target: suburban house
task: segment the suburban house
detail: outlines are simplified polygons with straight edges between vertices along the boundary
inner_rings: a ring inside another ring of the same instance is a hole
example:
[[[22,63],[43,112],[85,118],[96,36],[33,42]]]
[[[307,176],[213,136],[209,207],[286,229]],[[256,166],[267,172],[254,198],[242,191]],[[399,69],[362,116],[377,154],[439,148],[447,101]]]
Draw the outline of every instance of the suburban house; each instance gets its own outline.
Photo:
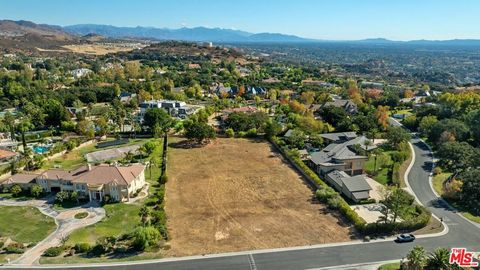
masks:
[[[354,114],[358,112],[358,108],[356,104],[351,100],[339,99],[337,99],[332,101],[326,102],[323,106],[323,107],[327,107],[331,106],[344,109],[347,113]]]
[[[148,101],[140,102],[140,117],[142,120],[148,108],[161,108],[167,111],[171,116],[181,118],[183,119],[190,115],[194,114],[197,110],[201,108],[201,106],[195,106],[187,105],[184,101],[168,100],[152,100]]]
[[[364,136],[358,136],[353,132],[342,132],[340,133],[319,134],[323,138],[324,138],[327,143],[330,142],[325,148],[317,152],[311,153],[309,161],[310,167],[312,167],[316,173],[323,177],[331,171],[336,170],[341,170],[352,176],[362,174],[364,173],[363,168],[368,157],[360,154],[355,151],[358,149],[365,151],[373,150],[376,146],[372,145],[371,141]]]
[[[11,160],[16,158],[18,155],[18,153],[4,149],[0,149],[0,163],[7,162]]]
[[[369,193],[372,189],[368,183],[365,179],[364,175],[350,176],[343,171],[335,170],[326,175],[325,179],[329,183],[337,190],[344,194],[348,198],[356,202],[362,201],[370,198],[370,193]]]
[[[14,185],[18,185],[24,190],[29,190],[32,185],[36,184],[36,180],[39,176],[39,174],[19,173],[13,175],[1,182],[0,181],[0,186],[9,188]]]
[[[130,103],[132,99],[136,98],[136,93],[134,93],[122,92],[119,97],[120,98],[120,102],[125,103],[123,104]]]
[[[366,136],[358,136],[353,132],[342,132],[340,133],[319,134],[328,144],[325,148],[317,152],[313,152],[308,156],[307,163],[316,173],[327,181],[339,191],[352,200],[357,201],[369,198],[369,191],[371,189],[365,177],[363,168],[368,157],[359,152],[365,152],[376,148]]]
[[[264,87],[259,87],[247,86],[246,89],[246,93],[245,91],[246,96],[252,97],[255,96],[265,96],[267,93],[267,89],[263,88]]]
[[[141,164],[133,164],[129,166],[122,166],[102,164],[103,165],[93,166],[89,165],[80,167],[73,170],[51,169],[39,174],[27,174],[23,173],[13,175],[0,184],[9,187],[18,183],[22,188],[27,189],[35,183],[40,185],[46,193],[64,191],[71,192],[76,191],[80,197],[87,198],[91,201],[103,201],[107,195],[114,201],[128,201],[131,196],[141,189],[145,184],[145,166]]]
[[[79,68],[81,69],[76,69],[71,71],[70,73],[72,74],[75,79],[77,79],[85,76],[92,72],[92,70],[85,68]]]
[[[234,86],[230,87],[226,87],[222,84],[215,84],[211,87],[211,91],[215,93],[217,96],[224,97],[232,97],[236,95],[239,91],[239,87]],[[251,98],[258,95],[259,96],[265,96],[267,93],[267,89],[263,87],[247,86],[246,85],[244,95]]]

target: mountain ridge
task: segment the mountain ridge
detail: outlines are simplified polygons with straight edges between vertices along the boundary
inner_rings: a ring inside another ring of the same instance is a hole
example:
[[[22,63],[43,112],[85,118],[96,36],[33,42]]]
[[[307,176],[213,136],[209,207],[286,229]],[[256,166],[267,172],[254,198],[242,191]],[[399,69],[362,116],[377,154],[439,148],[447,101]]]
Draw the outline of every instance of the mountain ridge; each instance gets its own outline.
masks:
[[[115,38],[128,37],[146,38],[162,40],[178,40],[189,41],[212,42],[307,42],[312,40],[292,35],[288,35],[277,33],[251,33],[245,31],[221,28],[210,28],[201,26],[190,28],[184,27],[176,29],[149,27],[138,26],[134,27],[120,27],[109,25],[87,24],[74,25],[64,26],[63,29],[71,34],[84,35],[94,33]]]
[[[121,39],[124,38],[166,40],[172,40],[196,42],[237,43],[335,43],[353,44],[387,45],[451,46],[480,46],[480,40],[476,39],[425,40],[425,39],[405,41],[397,41],[379,37],[359,40],[322,40],[305,38],[297,36],[278,33],[252,33],[240,30],[221,28],[196,27],[190,28],[184,27],[175,29],[139,26],[133,27],[121,27],[109,25],[95,24],[82,24],[63,26],[44,24],[37,24],[33,22],[24,20],[15,21],[11,20],[0,20],[0,36],[11,41],[0,42],[14,45],[14,41],[24,41],[33,40],[36,44],[40,44],[41,40],[45,40],[52,44],[76,41],[90,34],[94,34],[109,38]],[[25,38],[21,39],[22,34]]]

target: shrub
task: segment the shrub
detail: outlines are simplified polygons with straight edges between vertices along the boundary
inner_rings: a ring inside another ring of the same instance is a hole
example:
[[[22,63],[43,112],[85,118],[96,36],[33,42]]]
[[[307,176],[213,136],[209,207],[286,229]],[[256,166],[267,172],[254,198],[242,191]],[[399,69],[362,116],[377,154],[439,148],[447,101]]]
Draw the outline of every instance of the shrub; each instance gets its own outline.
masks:
[[[392,171],[392,181],[394,185],[400,186],[400,178],[401,180],[400,171],[400,163],[394,163]]]
[[[256,137],[257,135],[257,129],[255,128],[251,128],[253,129],[249,129],[246,134],[247,137]]]
[[[115,253],[119,254],[123,254],[127,252],[128,248],[129,247],[125,246],[121,245],[122,246],[115,247],[114,252]]]
[[[4,248],[4,249],[7,254],[21,254],[25,251],[21,248],[16,246],[11,245]]]
[[[91,256],[95,256],[97,257],[103,255],[106,251],[103,245],[98,243],[92,247],[89,251],[88,254]]]
[[[157,225],[166,224],[167,218],[165,211],[162,209],[157,209],[151,213],[151,221],[153,225]]]
[[[333,209],[338,209],[340,207],[341,203],[341,197],[337,195],[332,197],[327,200],[327,204],[328,208]]]
[[[65,247],[63,246],[58,246],[56,247],[51,247],[46,250],[43,254],[43,256],[48,257],[56,257],[60,255],[65,249]]]
[[[75,243],[74,250],[78,253],[84,253],[89,252],[91,248],[90,244],[86,243],[77,243],[76,245]]]
[[[157,196],[158,201],[156,202],[159,204],[163,203],[164,198],[165,194],[165,185],[161,185],[158,189],[156,194]]]
[[[64,191],[60,191],[62,192],[58,192],[55,196],[55,201],[56,201],[60,203],[64,203],[63,202],[69,199],[69,195],[68,192]]]
[[[0,242],[0,249],[4,246],[4,242]]]
[[[437,167],[434,168],[433,173],[435,175],[441,174],[443,172],[441,168],[437,166]]]
[[[242,138],[247,136],[245,135],[248,134],[244,131],[240,131],[239,133],[238,131],[238,136]]]
[[[161,236],[159,231],[154,227],[150,226],[145,226],[147,227],[137,227],[134,232],[133,237],[133,245],[136,250],[142,251],[151,246],[152,246],[156,245]]]
[[[235,133],[233,129],[231,128],[229,128],[225,130],[225,133],[227,137],[232,138],[235,136]]]
[[[43,189],[39,184],[35,184],[31,186],[30,191],[30,192],[32,196],[37,198],[42,194],[43,190]]]
[[[75,220],[76,219],[83,219],[87,217],[88,215],[88,213],[86,212],[80,212],[74,215]]]
[[[160,176],[159,182],[161,185],[166,184],[168,181],[168,177],[165,171],[161,177]]]
[[[17,184],[15,185],[13,185],[10,190],[10,191],[14,197],[19,196],[22,191],[21,187]]]
[[[317,199],[321,202],[326,203],[329,199],[333,197],[338,196],[338,193],[330,187],[323,187],[323,186],[318,189],[317,188],[316,195]]]

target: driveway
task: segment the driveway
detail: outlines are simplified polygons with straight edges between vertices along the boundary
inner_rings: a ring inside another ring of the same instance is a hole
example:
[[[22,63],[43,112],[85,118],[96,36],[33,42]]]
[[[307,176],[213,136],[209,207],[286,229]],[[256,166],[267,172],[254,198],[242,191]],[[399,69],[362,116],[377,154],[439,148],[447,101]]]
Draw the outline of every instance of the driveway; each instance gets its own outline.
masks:
[[[7,206],[28,206],[35,207],[42,213],[54,219],[57,225],[57,229],[43,240],[33,247],[29,249],[18,258],[11,264],[28,265],[38,264],[39,259],[46,249],[60,245],[62,242],[72,231],[97,223],[105,217],[105,210],[96,204],[86,204],[79,207],[66,210],[58,211],[52,208],[52,204],[51,200],[32,200],[24,201],[4,200],[0,200],[0,205]],[[76,219],[74,215],[81,212],[87,212],[88,216],[83,219]]]

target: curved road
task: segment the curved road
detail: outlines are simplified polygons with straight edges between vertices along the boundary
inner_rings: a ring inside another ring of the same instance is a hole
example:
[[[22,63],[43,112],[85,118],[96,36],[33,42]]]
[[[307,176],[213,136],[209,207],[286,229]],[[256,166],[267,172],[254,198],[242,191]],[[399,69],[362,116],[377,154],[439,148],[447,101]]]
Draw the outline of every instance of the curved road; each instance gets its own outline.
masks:
[[[434,194],[429,183],[429,176],[433,166],[432,154],[424,143],[417,138],[413,138],[411,142],[415,153],[415,161],[408,176],[410,185],[419,200],[436,215],[442,218],[449,228],[448,234],[442,236],[419,238],[413,243],[397,244],[390,240],[365,243],[346,243],[335,246],[319,247],[306,247],[265,251],[258,251],[235,253],[230,254],[167,259],[147,262],[138,262],[98,265],[82,265],[74,268],[99,270],[122,269],[128,270],[139,269],[145,270],[190,269],[245,269],[255,270],[298,269],[308,269],[341,265],[356,264],[399,259],[405,256],[414,245],[422,245],[428,250],[432,250],[438,247],[465,247],[474,251],[480,251],[480,225],[472,223],[460,216],[448,207],[446,203]],[[72,266],[58,266],[57,269],[72,269]]]

